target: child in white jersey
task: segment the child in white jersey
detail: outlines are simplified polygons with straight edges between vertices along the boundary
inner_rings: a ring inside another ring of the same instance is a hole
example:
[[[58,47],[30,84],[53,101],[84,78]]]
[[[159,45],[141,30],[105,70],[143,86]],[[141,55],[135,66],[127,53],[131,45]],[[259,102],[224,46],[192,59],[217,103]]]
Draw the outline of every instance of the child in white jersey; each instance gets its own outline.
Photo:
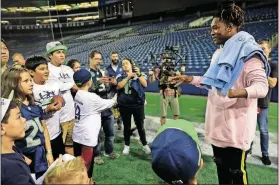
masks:
[[[79,88],[74,98],[75,104],[75,108],[76,120],[75,125],[73,130],[74,152],[74,156],[82,156],[85,162],[88,172],[88,177],[90,178],[92,177],[94,160],[93,152],[93,148],[97,145],[99,132],[101,128],[101,112],[112,107],[116,104],[116,96],[112,99],[104,99],[100,98],[97,94],[89,92],[88,91],[92,86],[92,78],[90,72],[84,69],[82,69],[76,72],[75,72],[73,77],[76,84]]]
[[[60,122],[60,110],[62,107],[62,103],[57,101],[53,102],[53,98],[61,94],[60,89],[62,85],[58,82],[54,81],[49,81],[48,79],[49,75],[48,64],[47,60],[41,56],[34,56],[26,59],[26,67],[29,71],[33,78],[33,93],[35,100],[36,104],[37,104],[43,108],[47,127],[49,132],[53,154],[54,159],[58,158],[60,154],[64,154],[65,150],[62,137]]]
[[[75,121],[74,103],[73,98],[71,94],[71,90],[77,90],[77,87],[74,85],[73,76],[74,71],[70,67],[63,65],[66,57],[67,47],[59,42],[51,42],[46,45],[47,54],[50,60],[48,64],[49,72],[49,80],[58,81],[63,84],[61,88],[63,88],[62,92],[62,96],[65,101],[65,106],[61,109],[60,116],[60,122],[61,122],[63,142],[65,146],[65,152],[69,154],[73,155],[73,143],[72,136],[73,128]]]

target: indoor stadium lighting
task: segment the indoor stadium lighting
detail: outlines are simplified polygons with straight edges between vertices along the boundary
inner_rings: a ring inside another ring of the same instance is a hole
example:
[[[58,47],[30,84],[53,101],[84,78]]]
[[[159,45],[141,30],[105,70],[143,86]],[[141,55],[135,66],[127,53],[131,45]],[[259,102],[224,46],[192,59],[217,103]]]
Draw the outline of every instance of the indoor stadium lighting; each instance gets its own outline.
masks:
[[[36,7],[32,7],[32,10],[35,11],[40,11],[42,10]]]
[[[2,21],[1,19],[1,24],[5,25],[10,23],[8,22],[10,21],[3,21],[5,20]]]
[[[80,8],[87,8],[91,7],[91,4],[87,3],[80,3]]]
[[[1,8],[1,11],[4,12],[26,12],[43,11],[41,12],[53,11],[57,10],[58,11],[64,10],[69,11],[75,9],[85,8],[98,7],[98,1],[94,1],[90,2],[86,2],[74,4],[65,5],[49,6],[31,7],[13,7]]]
[[[14,7],[10,7],[6,9],[8,9],[8,12],[16,12],[16,9],[18,8]]]
[[[7,12],[8,10],[4,8],[1,8],[2,13],[3,12]]]
[[[56,10],[56,7],[52,6],[53,7],[48,7],[48,10]]]
[[[98,7],[99,3],[98,5],[98,1],[93,1],[92,3],[91,1],[91,6],[94,7]]]
[[[58,5],[56,6],[55,6],[58,11],[63,10],[68,10],[66,9],[70,10],[72,7],[68,5]]]
[[[16,11],[19,12],[23,12],[26,11],[22,8],[17,8]]]
[[[42,23],[47,24],[51,22],[57,22],[57,19],[45,19],[45,21],[44,19]]]

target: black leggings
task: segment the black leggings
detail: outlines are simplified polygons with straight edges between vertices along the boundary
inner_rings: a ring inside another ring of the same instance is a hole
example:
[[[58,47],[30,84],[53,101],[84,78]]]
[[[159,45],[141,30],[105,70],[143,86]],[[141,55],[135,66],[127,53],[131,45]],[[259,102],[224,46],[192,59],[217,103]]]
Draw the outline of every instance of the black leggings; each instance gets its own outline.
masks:
[[[57,160],[55,159],[59,158],[60,153],[61,154],[64,155],[65,153],[65,147],[63,143],[62,133],[59,134],[61,135],[59,135],[54,139],[49,142],[51,142],[51,146],[54,160]]]
[[[124,129],[124,135],[125,145],[128,146],[130,145],[130,139],[131,131],[130,133],[131,127],[131,116],[133,115],[135,123],[136,126],[140,137],[140,139],[143,145],[145,145],[147,144],[145,131],[144,126],[144,117],[145,119],[144,110],[144,106],[141,106],[136,108],[126,107],[119,107],[119,110],[123,121]]]

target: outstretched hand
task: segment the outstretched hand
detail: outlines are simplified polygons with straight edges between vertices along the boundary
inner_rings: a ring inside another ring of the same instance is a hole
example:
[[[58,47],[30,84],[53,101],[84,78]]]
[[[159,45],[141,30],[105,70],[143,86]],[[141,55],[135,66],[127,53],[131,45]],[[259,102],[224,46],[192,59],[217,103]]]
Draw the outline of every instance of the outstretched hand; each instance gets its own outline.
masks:
[[[182,83],[185,81],[185,75],[177,75],[179,76],[170,77],[168,78],[168,82],[173,83],[183,82]]]

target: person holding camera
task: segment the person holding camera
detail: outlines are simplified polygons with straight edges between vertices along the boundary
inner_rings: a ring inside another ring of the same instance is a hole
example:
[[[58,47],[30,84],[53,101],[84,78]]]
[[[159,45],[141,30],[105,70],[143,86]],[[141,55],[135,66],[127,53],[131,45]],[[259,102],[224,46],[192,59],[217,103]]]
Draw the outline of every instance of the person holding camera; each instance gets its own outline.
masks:
[[[122,67],[124,72],[116,77],[117,83],[118,97],[117,101],[119,106],[120,113],[123,120],[124,130],[124,137],[125,143],[123,153],[123,155],[129,155],[130,149],[129,144],[130,146],[130,139],[131,119],[132,114],[140,137],[141,142],[143,145],[143,150],[146,154],[150,154],[151,150],[147,144],[145,131],[144,126],[144,120],[145,116],[144,112],[145,94],[144,90],[147,86],[147,78],[145,74],[140,72],[140,70],[131,59],[125,58],[122,61]]]
[[[93,83],[91,88],[90,91],[95,93],[104,99],[109,99],[108,95],[110,89],[111,79],[105,76],[105,72],[101,70],[100,71],[100,66],[102,63],[102,56],[100,52],[95,50],[90,53],[89,59],[90,61],[90,71],[92,78]],[[105,134],[105,140],[104,144],[105,148],[105,152],[104,156],[114,159],[119,158],[119,154],[113,152],[114,150],[114,117],[113,117],[111,109],[107,109],[101,113],[101,117],[103,130]],[[101,145],[100,140],[101,134],[101,130],[99,136],[99,141],[97,145],[94,149],[95,156],[94,162],[97,164],[103,164],[104,162],[100,155]]]
[[[176,120],[179,118],[180,111],[178,97],[180,96],[181,90],[181,89],[177,87],[174,83],[168,81],[168,77],[178,76],[181,74],[177,69],[176,71],[172,61],[172,60],[167,58],[163,58],[162,62],[162,66],[156,69],[156,75],[150,68],[149,73],[149,80],[152,84],[153,83],[157,80],[159,80],[160,96],[160,100],[161,120],[161,125],[163,125],[166,123],[166,119],[168,106],[170,106],[171,109],[173,113],[173,119]],[[181,67],[181,72],[185,71],[185,67]]]

